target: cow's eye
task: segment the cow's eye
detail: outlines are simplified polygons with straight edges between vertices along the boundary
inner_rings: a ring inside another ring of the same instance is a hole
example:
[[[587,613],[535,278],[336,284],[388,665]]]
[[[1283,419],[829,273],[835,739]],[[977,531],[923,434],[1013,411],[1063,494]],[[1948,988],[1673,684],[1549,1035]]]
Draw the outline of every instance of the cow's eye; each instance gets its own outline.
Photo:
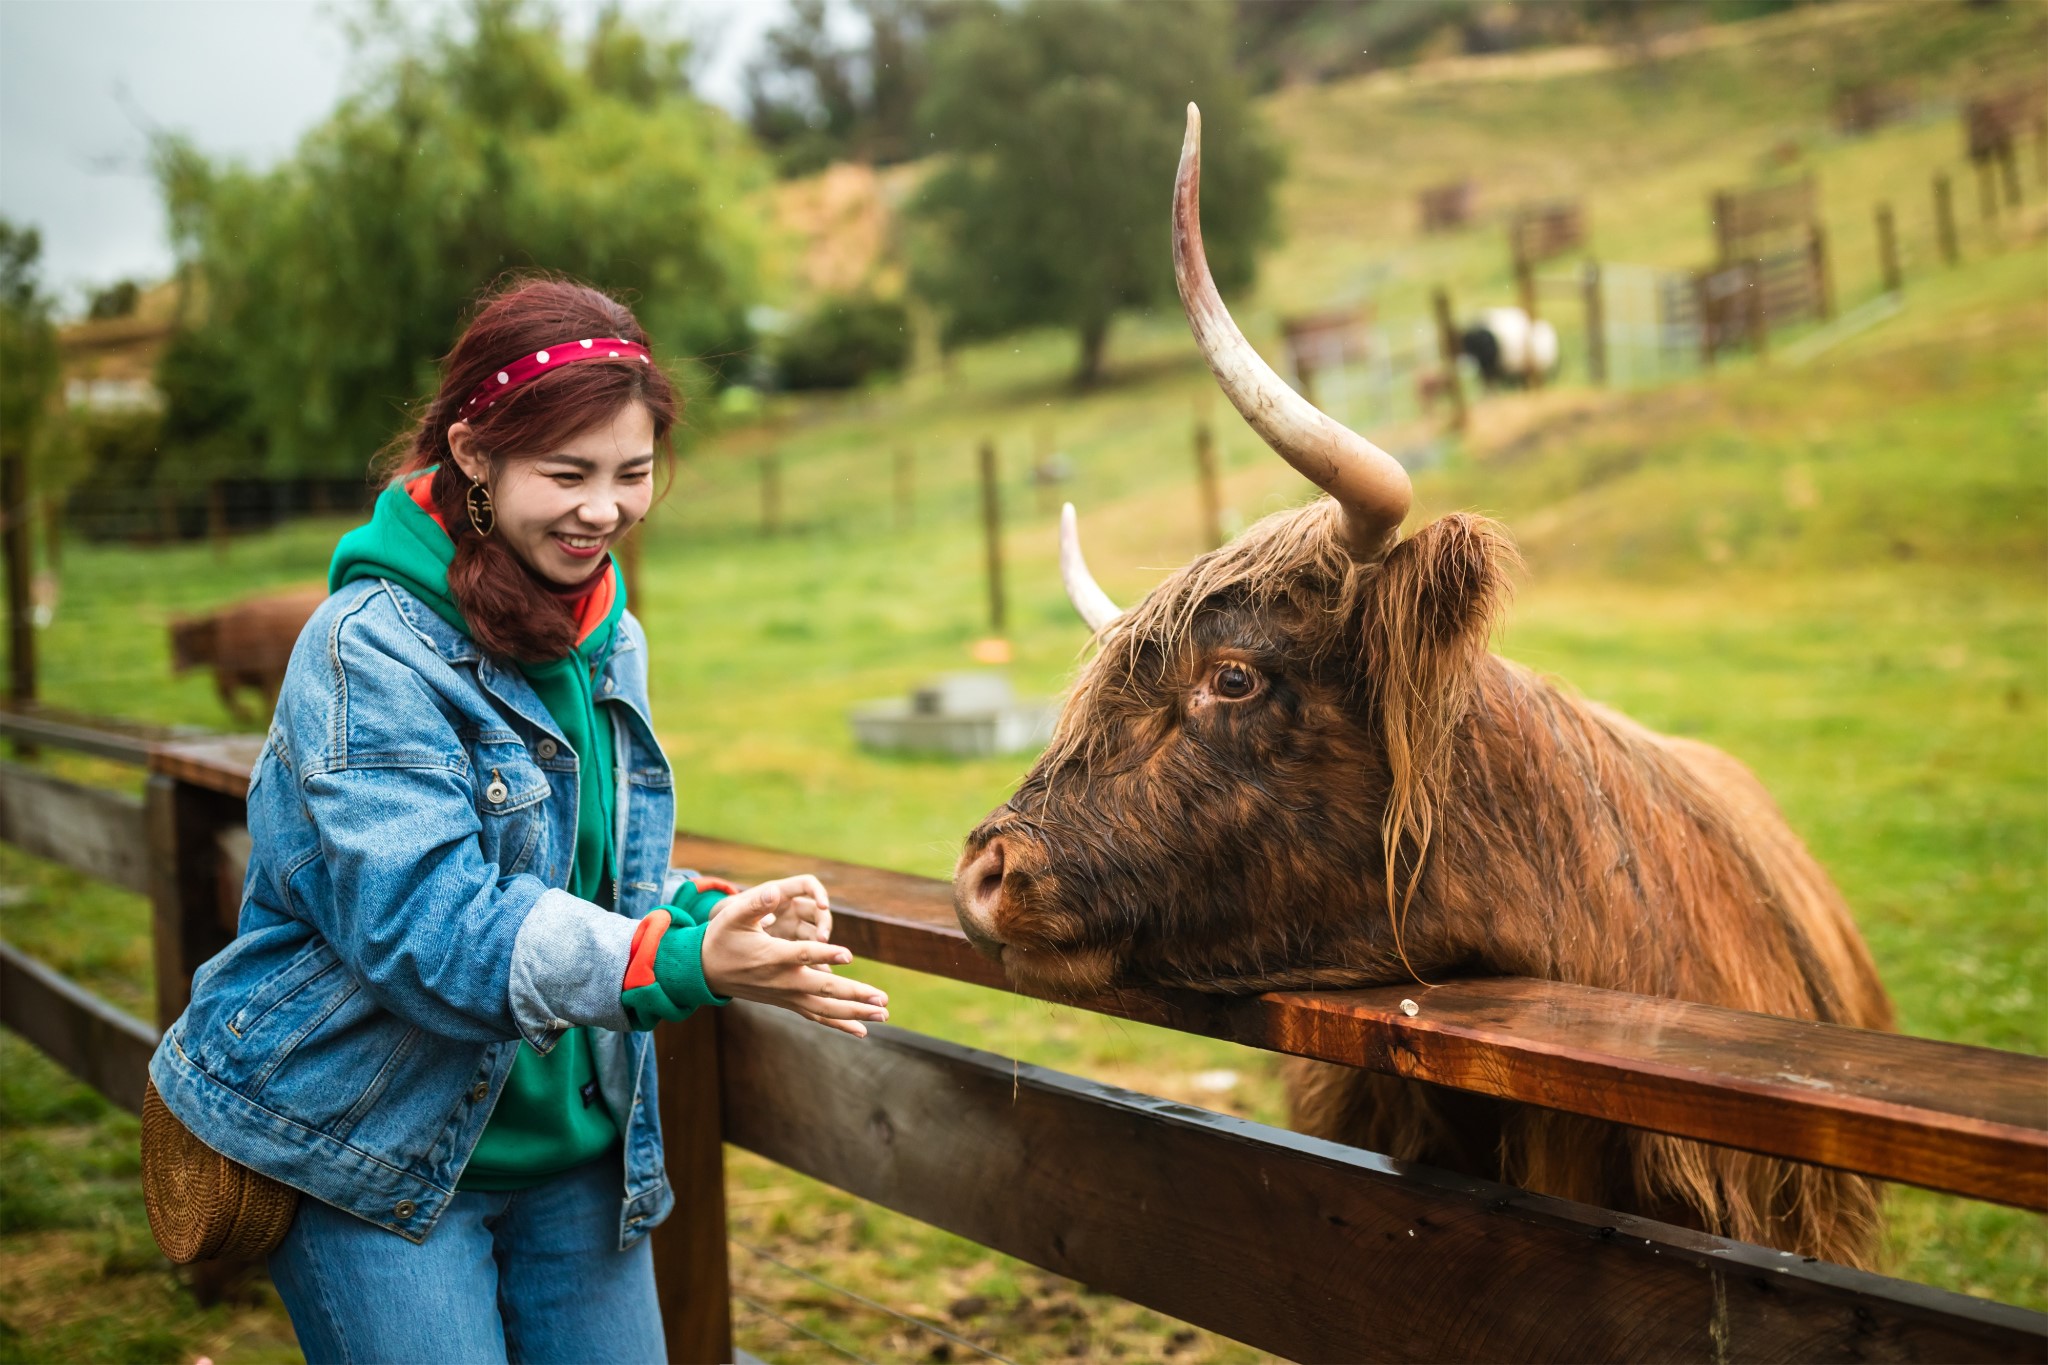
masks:
[[[1226,662],[1219,666],[1215,675],[1214,686],[1217,695],[1226,699],[1236,700],[1248,698],[1258,690],[1259,676],[1255,671],[1245,665],[1234,662]]]

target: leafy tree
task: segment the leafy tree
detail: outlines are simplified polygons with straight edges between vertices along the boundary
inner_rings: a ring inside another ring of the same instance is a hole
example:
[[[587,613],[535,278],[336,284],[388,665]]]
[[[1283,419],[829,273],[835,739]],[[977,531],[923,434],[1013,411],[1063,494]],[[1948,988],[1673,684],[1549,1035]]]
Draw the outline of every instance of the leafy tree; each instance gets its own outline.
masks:
[[[363,54],[383,53],[361,85],[275,169],[260,172],[212,162],[188,144],[166,138],[155,155],[176,243],[200,296],[198,333],[168,352],[159,376],[181,452],[210,465],[331,476],[359,470],[404,421],[404,406],[432,388],[436,359],[450,347],[470,300],[507,270],[556,270],[629,296],[662,355],[686,358],[686,385],[713,387],[722,358],[747,345],[746,310],[756,296],[756,231],[743,196],[766,175],[742,128],[689,94],[686,46],[608,9],[581,53],[569,49],[555,11],[531,0],[471,0],[457,16],[416,32],[396,6],[374,10],[356,37]]]
[[[931,88],[920,110],[930,144],[951,154],[912,204],[931,241],[915,271],[915,286],[942,309],[948,344],[1037,324],[1072,328],[1079,342],[1078,383],[1098,380],[1111,321],[1120,309],[1158,304],[1174,298],[1167,217],[1187,102],[1198,102],[1204,113],[1203,229],[1212,268],[1226,289],[1251,280],[1256,249],[1272,236],[1272,188],[1281,166],[1232,67],[1228,12],[1220,6],[1029,2],[1016,9],[992,9],[949,28],[933,45]]]

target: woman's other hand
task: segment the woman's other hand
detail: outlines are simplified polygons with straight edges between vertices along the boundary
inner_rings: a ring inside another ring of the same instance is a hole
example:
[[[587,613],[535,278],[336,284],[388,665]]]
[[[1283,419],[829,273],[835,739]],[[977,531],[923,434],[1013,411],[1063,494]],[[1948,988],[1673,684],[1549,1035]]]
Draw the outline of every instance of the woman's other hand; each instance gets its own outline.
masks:
[[[701,957],[706,983],[716,994],[786,1008],[815,1022],[864,1038],[867,1023],[887,1020],[887,996],[880,990],[834,973],[831,968],[852,962],[851,952],[828,943],[830,924],[829,897],[815,876],[803,875],[760,884],[720,902],[706,928]]]

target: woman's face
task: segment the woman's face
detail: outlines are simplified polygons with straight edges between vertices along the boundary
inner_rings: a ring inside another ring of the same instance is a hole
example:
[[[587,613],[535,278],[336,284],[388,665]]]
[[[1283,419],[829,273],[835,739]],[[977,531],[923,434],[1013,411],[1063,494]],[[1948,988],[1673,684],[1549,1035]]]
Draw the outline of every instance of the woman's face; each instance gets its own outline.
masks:
[[[599,562],[647,512],[651,503],[655,429],[647,406],[632,401],[608,422],[586,429],[555,450],[534,457],[502,460],[494,474],[467,423],[455,423],[448,435],[457,466],[470,480],[481,477],[497,512],[493,534],[543,579],[566,588],[589,578]]]

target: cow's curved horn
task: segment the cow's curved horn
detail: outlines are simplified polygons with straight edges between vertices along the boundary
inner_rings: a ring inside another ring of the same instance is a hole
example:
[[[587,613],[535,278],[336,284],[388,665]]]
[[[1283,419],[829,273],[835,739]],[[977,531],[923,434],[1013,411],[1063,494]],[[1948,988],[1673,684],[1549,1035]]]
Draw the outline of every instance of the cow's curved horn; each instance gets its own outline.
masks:
[[[1080,546],[1075,508],[1071,502],[1062,507],[1060,535],[1060,566],[1063,583],[1072,604],[1092,632],[1100,632],[1122,614],[1120,610],[1095,581],[1087,566]]]
[[[1174,192],[1172,248],[1177,283],[1185,311],[1199,347],[1224,393],[1263,440],[1302,474],[1330,494],[1344,508],[1346,541],[1354,557],[1376,563],[1392,546],[1413,499],[1409,477],[1398,461],[1369,441],[1328,417],[1283,382],[1245,340],[1220,298],[1204,255],[1199,217],[1201,120],[1198,108],[1191,102]]]

